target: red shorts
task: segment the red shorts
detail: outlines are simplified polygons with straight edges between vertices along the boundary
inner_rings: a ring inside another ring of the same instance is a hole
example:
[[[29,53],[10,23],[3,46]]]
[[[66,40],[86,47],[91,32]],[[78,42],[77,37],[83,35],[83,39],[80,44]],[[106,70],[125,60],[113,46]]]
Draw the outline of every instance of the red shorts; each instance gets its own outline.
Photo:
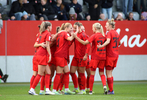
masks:
[[[90,65],[90,60],[88,58],[86,69],[90,68],[89,63]]]
[[[68,61],[64,58],[59,57],[55,57],[56,66],[64,67],[68,65],[67,62]]]
[[[51,61],[49,64],[49,66],[53,65],[51,64],[56,65],[55,57],[52,56]]]
[[[87,65],[87,60],[85,61],[83,61],[83,57],[81,58],[76,58],[74,56],[71,64],[71,66],[84,67],[88,66]]]
[[[119,57],[106,57],[106,70],[111,70],[115,68],[117,64],[118,58]]]
[[[36,59],[38,63],[38,65],[47,65],[48,63],[49,57],[47,55],[43,56],[38,55],[37,54]]]
[[[93,72],[94,71],[95,71],[97,67],[103,71],[105,66],[106,60],[91,60],[90,62],[90,66]]]
[[[38,63],[35,55],[33,58],[33,62],[32,60],[33,64],[33,71],[38,71]]]

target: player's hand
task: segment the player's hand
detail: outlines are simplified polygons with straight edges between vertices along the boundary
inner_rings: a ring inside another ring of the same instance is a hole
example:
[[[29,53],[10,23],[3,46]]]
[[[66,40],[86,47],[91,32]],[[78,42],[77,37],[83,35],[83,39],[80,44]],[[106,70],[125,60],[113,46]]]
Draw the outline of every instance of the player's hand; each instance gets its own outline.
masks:
[[[44,41],[42,44],[41,42],[41,47],[46,48],[47,46]]]
[[[51,59],[51,55],[50,54],[48,63],[50,63]]]
[[[87,56],[86,54],[83,58],[83,61],[86,61],[87,60]]]
[[[98,4],[95,4],[94,6],[95,10],[98,6]]]
[[[98,43],[97,48],[102,48],[102,46],[103,45],[99,44]]]

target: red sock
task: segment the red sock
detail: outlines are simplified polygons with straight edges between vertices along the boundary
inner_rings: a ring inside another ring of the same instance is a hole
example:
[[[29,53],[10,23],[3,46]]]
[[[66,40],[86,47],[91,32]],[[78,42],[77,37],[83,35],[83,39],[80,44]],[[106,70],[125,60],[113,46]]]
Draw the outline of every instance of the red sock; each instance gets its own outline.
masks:
[[[61,77],[60,82],[57,88],[57,90],[62,90],[64,84],[63,80],[64,78],[64,74],[62,74]]]
[[[44,90],[45,82],[45,76],[42,76],[40,84],[40,90]]]
[[[113,90],[113,77],[109,78],[107,78],[107,81],[110,92],[114,91]]]
[[[87,88],[87,79],[84,73],[85,83],[85,88]]]
[[[39,81],[41,77],[42,76],[38,74],[35,78],[31,88],[35,89],[35,88],[39,82]]]
[[[46,74],[45,77],[45,84],[46,88],[49,88],[50,78],[50,74]]]
[[[100,75],[103,86],[106,86],[106,79],[105,75],[101,75],[101,77]]]
[[[64,74],[63,83],[64,81],[65,88],[69,88],[69,76],[70,72],[68,72]]]
[[[84,73],[79,73],[79,74],[81,78],[81,90],[85,90],[85,77]]]
[[[91,78],[87,76],[87,88],[91,88],[89,86],[89,79]]]
[[[61,73],[56,73],[56,75],[54,79],[53,88],[55,90],[57,90],[58,85],[59,85]]]
[[[74,88],[78,88],[78,79],[76,74],[74,73],[70,73],[70,75],[71,75],[74,86]]]
[[[53,79],[50,79],[49,88],[51,91],[52,80]]]
[[[93,89],[94,79],[94,75],[90,75],[89,83],[90,91],[94,90]]]
[[[81,90],[81,78],[78,77],[78,82],[80,90]]]
[[[30,80],[30,88],[31,88],[34,81],[35,77],[33,74]]]

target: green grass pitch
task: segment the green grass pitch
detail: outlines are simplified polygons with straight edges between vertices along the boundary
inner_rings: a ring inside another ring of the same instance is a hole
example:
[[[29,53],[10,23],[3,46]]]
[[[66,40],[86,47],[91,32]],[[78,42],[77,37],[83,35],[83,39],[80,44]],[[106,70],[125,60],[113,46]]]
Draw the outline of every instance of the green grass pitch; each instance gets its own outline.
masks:
[[[63,95],[59,96],[57,95],[52,96],[50,95],[43,95],[33,96],[28,94],[29,87],[29,83],[0,83],[0,100],[147,100],[147,81],[136,81],[132,82],[114,82],[114,90],[115,94],[113,95],[103,95],[103,90],[101,82],[95,82],[94,87],[94,89],[93,89],[95,93],[92,95]],[[35,90],[36,90],[36,93],[39,93],[39,90],[40,86],[38,85]],[[74,84],[70,83],[70,90],[73,90],[73,85]]]

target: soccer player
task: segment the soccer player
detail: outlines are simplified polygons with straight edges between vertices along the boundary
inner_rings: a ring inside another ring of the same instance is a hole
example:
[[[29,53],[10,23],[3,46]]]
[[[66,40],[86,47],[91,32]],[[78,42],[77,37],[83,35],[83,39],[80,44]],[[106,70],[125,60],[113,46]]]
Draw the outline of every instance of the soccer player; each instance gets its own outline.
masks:
[[[89,81],[90,86],[90,90],[89,94],[92,94],[93,85],[94,81],[94,77],[97,66],[99,68],[99,72],[103,85],[104,90],[106,90],[103,92],[107,92],[106,85],[106,81],[104,73],[104,69],[106,57],[106,54],[105,47],[101,48],[103,49],[97,49],[97,44],[99,43],[103,44],[101,43],[104,43],[105,39],[106,39],[104,34],[102,25],[98,23],[94,23],[92,27],[93,31],[95,34],[94,33],[91,37],[90,36],[88,40],[84,41],[77,37],[79,36],[75,35],[74,35],[77,40],[84,45],[91,43],[92,43],[92,49],[91,56],[90,67],[92,67],[91,69],[91,73]]]
[[[64,70],[65,75],[64,73],[64,80],[65,90],[65,94],[75,94],[75,93],[69,90],[69,73],[70,73],[67,61],[68,60],[69,48],[69,42],[67,41],[72,41],[74,38],[72,34],[71,36],[67,33],[70,33],[72,30],[72,25],[69,23],[65,23],[64,26],[64,31],[61,31],[58,35],[56,41],[56,50],[54,56],[55,56],[56,64],[57,68],[56,66],[56,75],[54,79],[53,88],[53,93],[57,94],[55,95],[61,95],[57,92],[57,88],[60,82],[60,77]]]
[[[33,62],[32,60],[33,64],[33,74],[30,80],[30,89],[32,85],[34,81],[34,80],[38,73],[38,63],[36,59],[36,53],[38,49],[40,46],[44,48],[46,48],[46,44],[44,43],[38,43],[39,41],[39,34],[41,33],[39,33],[36,35],[37,37],[36,41],[34,45],[35,49],[35,53],[33,57]],[[40,28],[40,24],[38,27]]]
[[[106,52],[107,50],[106,55],[106,72],[108,87],[109,87],[108,94],[114,94],[113,87],[113,77],[112,72],[115,67],[116,67],[118,58],[119,56],[118,50],[118,46],[121,44],[119,38],[119,34],[114,30],[115,28],[115,24],[114,19],[110,19],[112,20],[108,20],[106,23],[106,27],[105,25],[107,31],[108,31],[106,38],[107,38],[106,42],[101,45],[101,44],[98,45],[98,49],[102,48],[106,46]]]
[[[89,81],[91,73],[91,69],[89,65],[90,61],[89,56],[88,54],[87,61],[86,71],[87,75],[86,82],[86,88],[85,86],[86,90],[85,88],[86,92],[88,92],[90,91],[89,85]],[[85,32],[85,28],[82,24],[81,29],[81,30]],[[86,49],[87,53],[89,53],[90,49],[90,47],[87,47],[87,51]],[[87,45],[90,46],[90,45],[91,44]],[[89,36],[88,37],[89,39]]]
[[[70,69],[70,73],[72,78],[75,90],[76,93],[79,94],[86,94],[85,89],[85,82],[86,84],[85,79],[85,69],[87,65],[87,58],[88,54],[86,52],[86,48],[88,47],[82,44],[78,41],[75,39],[74,42],[75,46],[74,44],[74,55],[71,65]],[[85,41],[88,37],[87,36],[81,29],[82,24],[78,22],[74,23],[74,28],[77,32],[78,30],[77,37],[78,37],[83,40]],[[75,73],[77,70],[79,74],[79,79],[80,79],[79,81],[81,86],[81,90],[79,93],[78,84],[78,79]]]
[[[54,95],[54,93],[53,93],[49,90],[50,76],[51,72],[49,67],[47,65],[51,60],[51,56],[50,47],[49,43],[51,38],[51,34],[49,33],[52,29],[52,24],[49,22],[42,22],[40,28],[39,42],[37,43],[43,43],[45,42],[46,44],[46,48],[39,47],[36,53],[37,57],[36,57],[38,64],[38,73],[32,85],[30,91],[29,89],[29,94],[34,95],[39,95],[35,93],[35,90],[34,90],[38,83],[42,75],[43,76],[45,72],[45,79],[46,93],[44,94],[49,95],[49,94]]]

